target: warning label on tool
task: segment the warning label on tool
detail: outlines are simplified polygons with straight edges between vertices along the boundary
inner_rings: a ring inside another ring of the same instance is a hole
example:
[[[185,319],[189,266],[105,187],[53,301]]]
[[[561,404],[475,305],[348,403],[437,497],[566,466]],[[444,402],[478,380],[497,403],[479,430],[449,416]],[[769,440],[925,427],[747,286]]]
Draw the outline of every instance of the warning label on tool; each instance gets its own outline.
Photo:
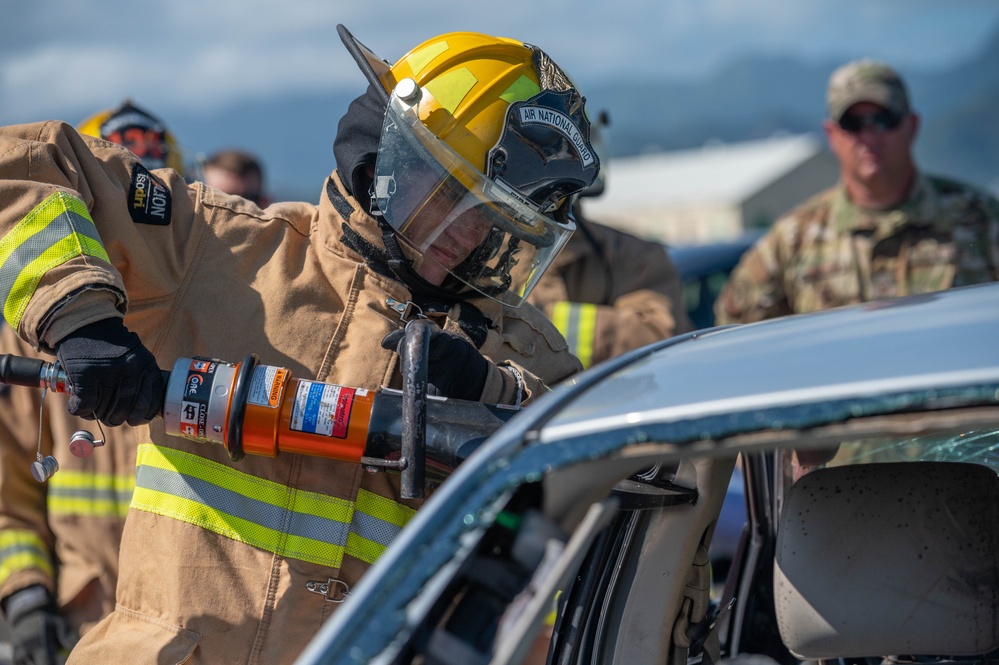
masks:
[[[248,404],[275,408],[280,405],[281,389],[288,374],[288,369],[271,366],[257,366],[254,371],[247,400]]]
[[[296,392],[290,425],[292,430],[339,438],[346,438],[355,389],[303,380],[299,384]]]
[[[207,435],[207,419],[210,400],[218,363],[204,358],[193,358],[189,367],[185,384],[180,417],[180,433],[184,436],[201,440],[205,440]]]
[[[182,407],[180,413],[180,433],[185,436],[193,438],[204,439],[206,435],[206,425],[207,421],[208,405],[202,402],[185,401],[182,402]]]

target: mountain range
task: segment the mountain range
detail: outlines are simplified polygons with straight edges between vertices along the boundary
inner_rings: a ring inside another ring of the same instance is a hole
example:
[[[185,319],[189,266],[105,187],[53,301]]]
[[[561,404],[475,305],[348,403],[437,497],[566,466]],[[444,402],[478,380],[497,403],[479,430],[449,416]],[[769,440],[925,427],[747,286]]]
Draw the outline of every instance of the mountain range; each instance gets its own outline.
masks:
[[[782,133],[821,133],[821,121],[825,114],[825,86],[830,74],[841,62],[814,63],[775,57],[747,57],[696,83],[661,80],[645,71],[614,81],[589,81],[585,90],[592,110],[606,109],[611,119],[607,140],[612,158],[652,151],[686,149],[714,142],[736,142],[758,139]],[[357,89],[252,100],[207,113],[193,109],[174,112],[165,119],[188,150],[207,153],[223,146],[245,147],[263,158],[274,198],[318,201],[323,180],[334,167],[332,145],[337,123],[351,99],[365,87],[359,72]],[[913,108],[923,116],[916,148],[917,160],[926,171],[950,175],[983,186],[999,189],[999,31],[975,57],[942,71],[902,71],[909,85]]]
[[[821,122],[825,115],[825,89],[829,76],[842,62],[811,64],[783,58],[747,58],[722,70],[708,80],[694,84],[647,84],[624,82],[594,86],[586,92],[596,105],[610,99],[612,154],[618,156],[653,150],[673,150],[697,147],[708,142],[734,142],[764,138],[777,133],[821,133]],[[958,177],[982,186],[999,187],[999,31],[974,58],[949,69],[933,72],[902,72],[908,84],[912,106],[923,120],[915,149],[917,161],[926,170]]]

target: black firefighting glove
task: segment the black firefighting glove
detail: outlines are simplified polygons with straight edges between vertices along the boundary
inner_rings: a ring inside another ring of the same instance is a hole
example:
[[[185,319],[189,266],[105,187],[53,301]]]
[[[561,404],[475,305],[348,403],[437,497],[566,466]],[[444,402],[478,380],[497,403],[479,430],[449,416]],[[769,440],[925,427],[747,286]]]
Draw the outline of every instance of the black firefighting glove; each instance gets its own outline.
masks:
[[[13,652],[13,665],[62,665],[78,638],[75,632],[57,612],[55,605],[48,591],[40,585],[33,585],[12,594],[3,603],[10,629]]]
[[[67,375],[72,391],[67,407],[70,414],[88,419],[96,419],[114,427],[126,422],[130,425],[138,425],[150,421],[162,407],[164,391],[163,377],[152,354],[142,344],[138,337],[127,329],[120,318],[109,318],[85,326],[67,336],[56,345],[59,362]]]
[[[476,402],[481,397],[487,376],[489,363],[469,341],[454,333],[433,326],[429,343],[428,374],[428,394]],[[405,332],[402,328],[390,333],[383,338],[380,346],[389,350],[401,351],[400,345],[404,342]]]

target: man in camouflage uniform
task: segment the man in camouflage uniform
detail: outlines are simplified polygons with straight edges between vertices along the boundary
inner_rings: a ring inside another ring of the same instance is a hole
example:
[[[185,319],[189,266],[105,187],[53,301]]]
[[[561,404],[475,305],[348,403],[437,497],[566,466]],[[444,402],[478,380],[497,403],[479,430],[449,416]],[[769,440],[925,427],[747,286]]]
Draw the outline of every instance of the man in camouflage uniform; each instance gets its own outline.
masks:
[[[953,180],[919,173],[911,153],[920,118],[911,110],[906,87],[899,75],[887,65],[865,59],[844,65],[832,74],[827,90],[828,115],[823,128],[841,167],[840,183],[789,212],[743,257],[714,305],[718,323],[745,323],[786,315],[999,280],[999,202],[987,193]]]

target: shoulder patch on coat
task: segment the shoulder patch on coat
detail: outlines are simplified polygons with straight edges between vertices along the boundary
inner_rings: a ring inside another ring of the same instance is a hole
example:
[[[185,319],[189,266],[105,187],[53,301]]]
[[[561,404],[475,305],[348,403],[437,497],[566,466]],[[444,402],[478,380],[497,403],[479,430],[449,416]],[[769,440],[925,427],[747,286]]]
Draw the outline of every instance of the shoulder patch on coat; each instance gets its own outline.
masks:
[[[139,162],[134,163],[128,197],[129,212],[133,222],[141,224],[160,225],[169,225],[171,220],[172,201],[170,191]]]

